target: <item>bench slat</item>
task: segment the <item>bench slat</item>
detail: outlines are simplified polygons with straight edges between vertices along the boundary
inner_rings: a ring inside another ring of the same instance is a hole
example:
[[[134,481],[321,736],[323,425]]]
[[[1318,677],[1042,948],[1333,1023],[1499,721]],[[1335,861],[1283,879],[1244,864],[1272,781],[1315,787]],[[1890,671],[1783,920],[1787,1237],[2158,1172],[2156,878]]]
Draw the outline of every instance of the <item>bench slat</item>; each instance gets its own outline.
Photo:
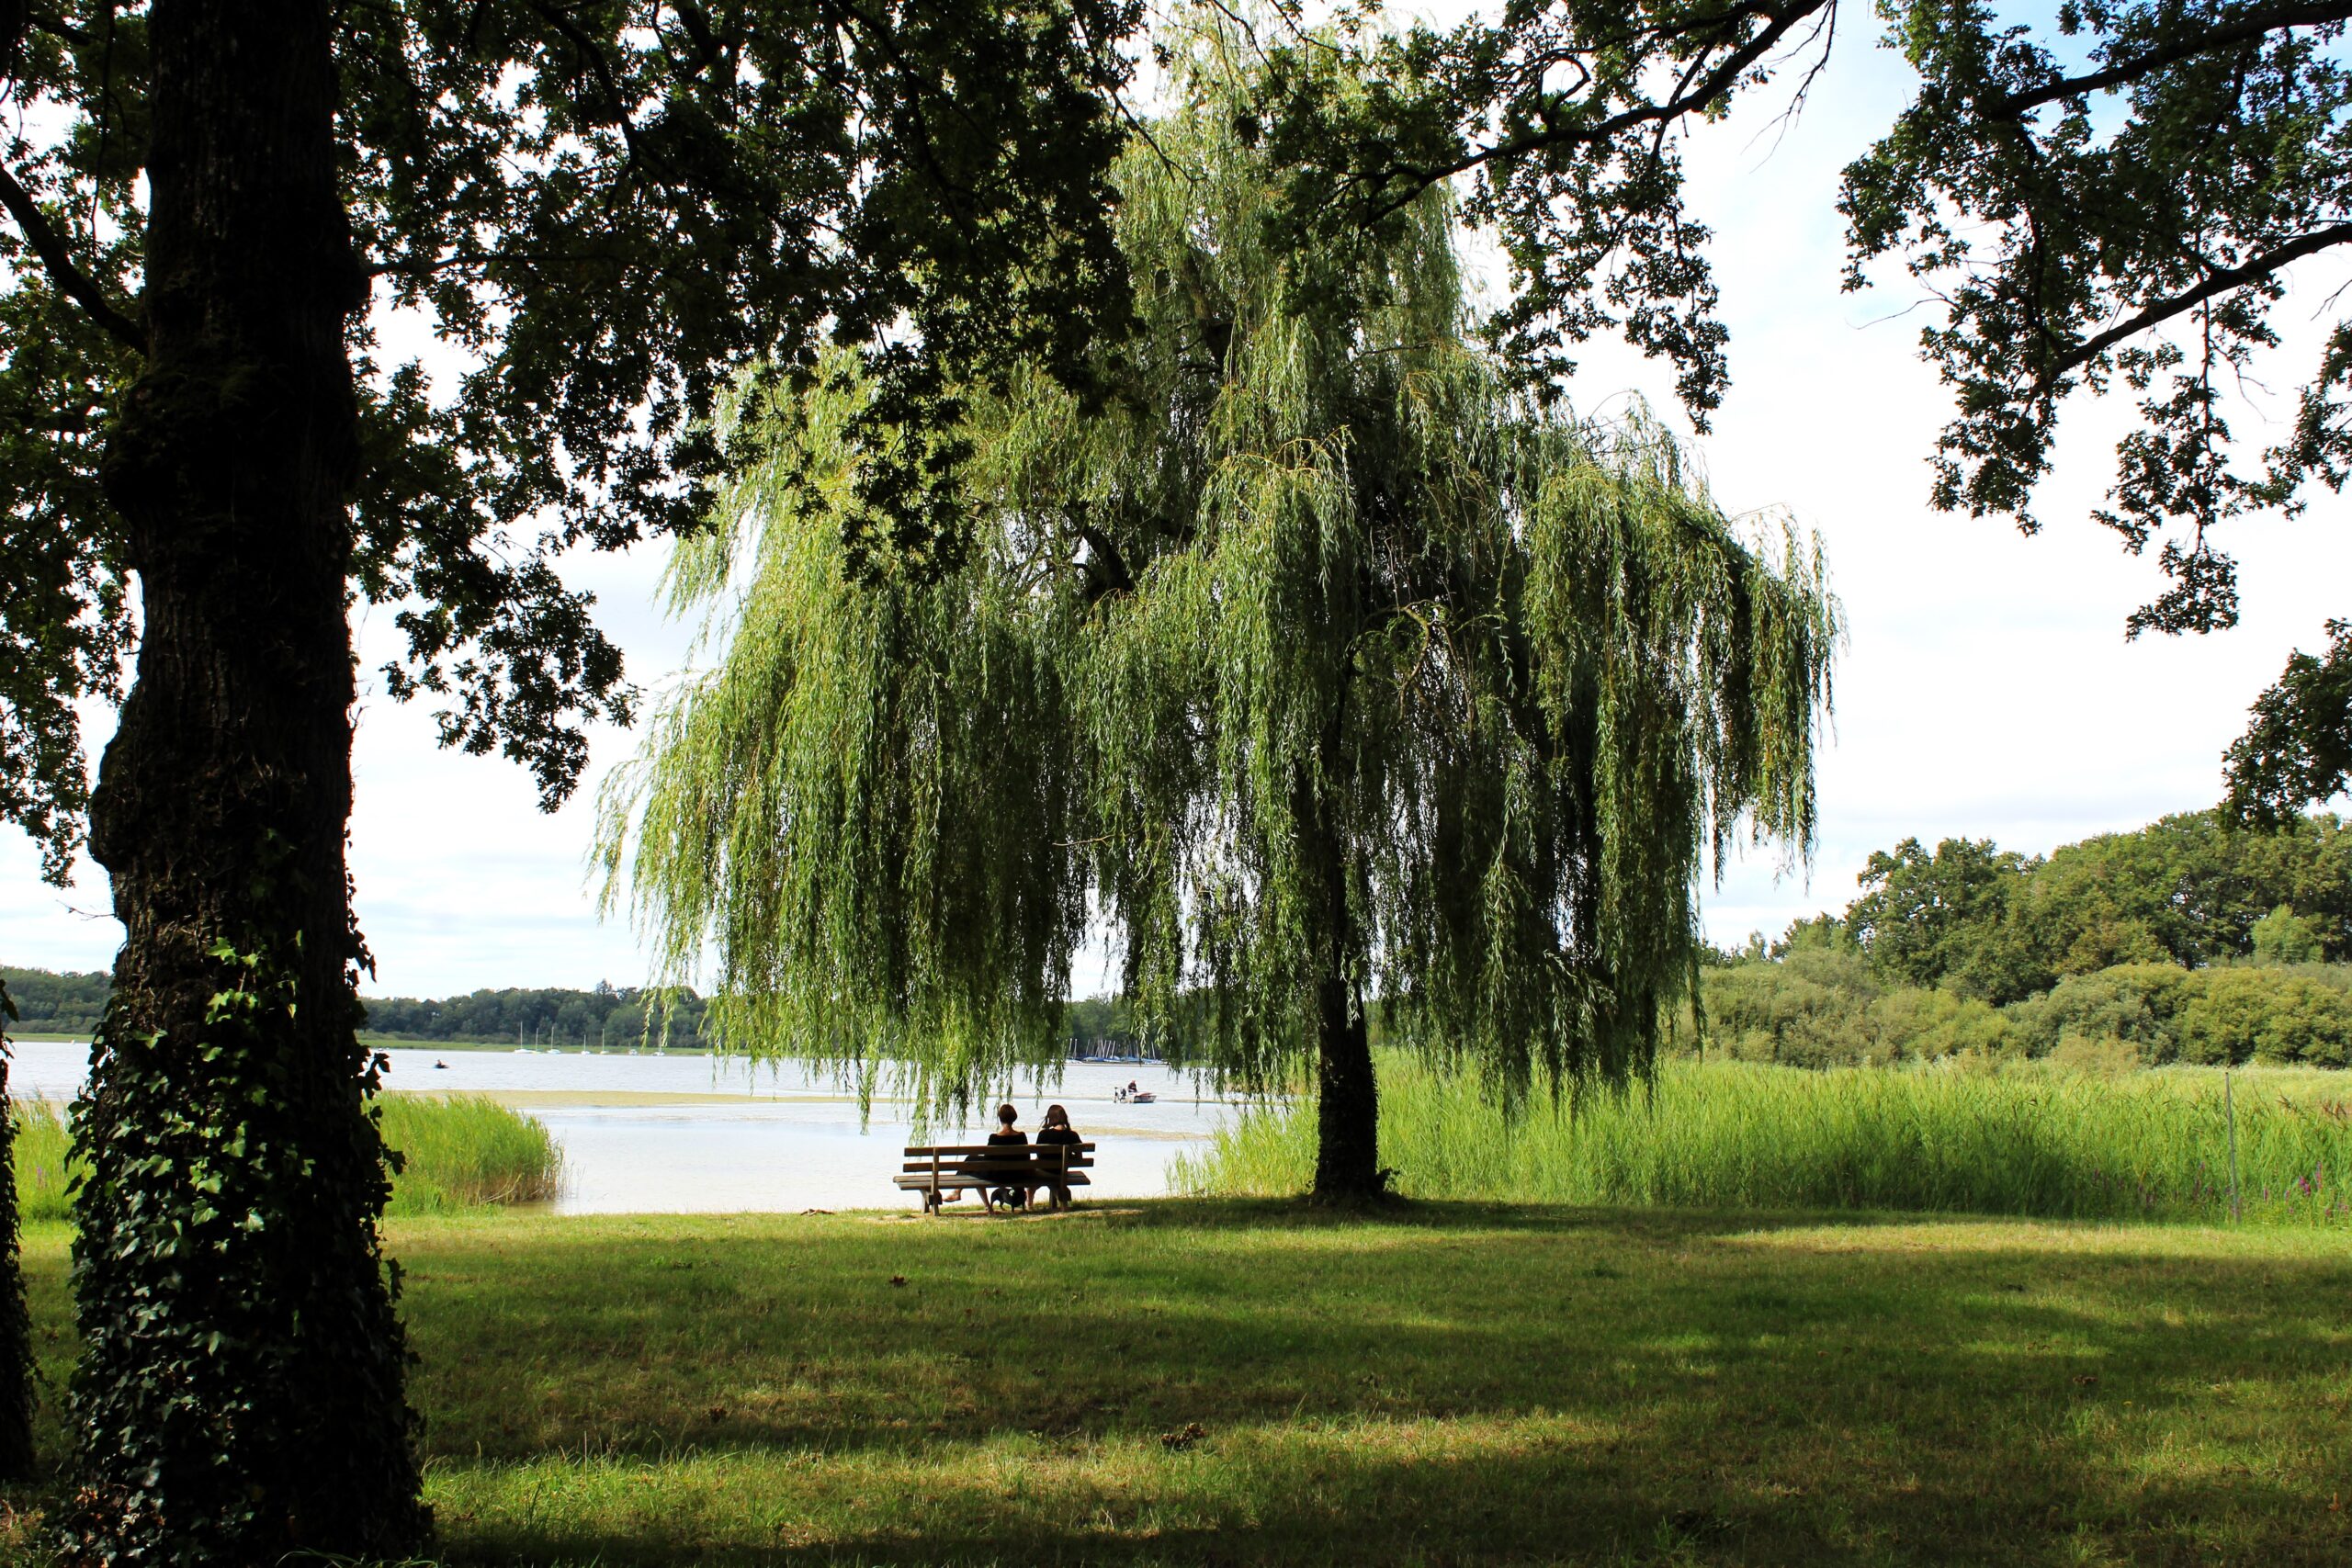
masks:
[[[1091,1179],[1084,1170],[1074,1170],[1065,1173],[1042,1173],[1032,1170],[1014,1171],[996,1170],[977,1171],[944,1169],[934,1174],[927,1170],[903,1172],[895,1179],[920,1184],[929,1184],[934,1179],[944,1181],[961,1179],[975,1184],[1011,1186],[1044,1186],[1056,1184],[1091,1184]]]
[[[902,1157],[911,1159],[920,1156],[926,1158],[935,1156],[942,1157],[974,1156],[996,1156],[1012,1149],[1068,1148],[1078,1153],[1092,1153],[1097,1145],[1090,1141],[1073,1145],[967,1145],[908,1146],[904,1149]]]
[[[1089,1158],[1072,1158],[1065,1164],[1048,1161],[1032,1161],[978,1156],[967,1156],[956,1160],[941,1160],[936,1168],[942,1170],[956,1168],[995,1168],[1080,1169],[1092,1168],[1096,1162]],[[909,1171],[933,1169],[932,1162],[910,1160],[903,1163],[902,1169]]]
[[[967,1176],[960,1173],[942,1172],[936,1181],[938,1188],[959,1187],[968,1189],[996,1187],[1009,1184],[991,1178]],[[925,1190],[934,1186],[933,1179],[925,1175],[904,1175],[893,1179],[895,1185],[909,1190]],[[1066,1185],[1073,1186],[1091,1185],[1091,1179],[1083,1172],[1073,1172]]]

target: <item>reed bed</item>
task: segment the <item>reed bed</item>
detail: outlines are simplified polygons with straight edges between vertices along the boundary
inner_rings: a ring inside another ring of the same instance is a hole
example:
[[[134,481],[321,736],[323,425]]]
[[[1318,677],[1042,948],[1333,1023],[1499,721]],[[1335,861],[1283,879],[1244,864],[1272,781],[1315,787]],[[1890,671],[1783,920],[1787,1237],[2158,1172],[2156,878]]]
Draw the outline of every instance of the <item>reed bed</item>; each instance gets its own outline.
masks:
[[[1959,1064],[1817,1071],[1728,1062],[1668,1060],[1649,1087],[1589,1093],[1575,1106],[1538,1102],[1512,1127],[1476,1083],[1392,1053],[1380,1065],[1382,1151],[1404,1195],[1437,1199],[1735,1209],[1834,1208],[2084,1218],[2222,1222],[2231,1218],[2229,1123],[2221,1073],[2190,1068],[2095,1076],[2035,1066],[1997,1071]],[[2352,1224],[2352,1075],[2254,1071],[2234,1077],[2238,1182],[2243,1219],[2267,1224]],[[1310,1182],[1314,1155],[1314,1106],[1304,1102],[1247,1113],[1202,1156],[1181,1162],[1176,1185],[1193,1195],[1270,1196],[1301,1192]]]
[[[19,1217],[22,1222],[58,1221],[68,1218],[69,1182],[71,1176],[68,1130],[58,1107],[44,1100],[15,1102],[14,1165]]]
[[[388,1213],[398,1214],[441,1213],[480,1206],[551,1201],[561,1185],[561,1151],[543,1122],[481,1096],[382,1096],[382,1127],[387,1143],[404,1156],[404,1168],[395,1179]]]
[[[394,1179],[388,1213],[394,1214],[440,1213],[483,1206],[546,1201],[557,1195],[562,1171],[560,1148],[541,1122],[481,1097],[389,1095],[379,1098],[385,1140],[404,1156],[403,1168]],[[14,1156],[21,1217],[28,1222],[68,1219],[70,1183],[75,1173],[64,1117],[54,1103],[33,1101],[17,1103]]]

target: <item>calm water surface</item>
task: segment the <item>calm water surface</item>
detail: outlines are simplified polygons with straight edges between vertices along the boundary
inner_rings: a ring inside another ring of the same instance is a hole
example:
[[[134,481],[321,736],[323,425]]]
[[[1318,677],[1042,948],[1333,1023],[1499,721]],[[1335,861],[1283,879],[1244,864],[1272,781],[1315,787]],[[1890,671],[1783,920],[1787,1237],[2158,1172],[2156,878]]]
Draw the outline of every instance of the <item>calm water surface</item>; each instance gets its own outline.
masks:
[[[483,1093],[503,1099],[545,1123],[563,1147],[566,1180],[558,1213],[786,1211],[917,1206],[890,1185],[912,1133],[912,1104],[877,1097],[863,1127],[855,1098],[827,1075],[792,1064],[764,1064],[699,1055],[460,1050],[390,1047],[392,1090]],[[1168,1191],[1170,1166],[1179,1154],[1197,1151],[1241,1106],[1165,1068],[1143,1065],[1069,1063],[1059,1082],[1019,1083],[1011,1097],[1033,1134],[1047,1102],[1062,1103],[1080,1134],[1100,1145],[1091,1194],[1108,1197],[1157,1196]],[[20,1042],[13,1045],[9,1089],[20,1097],[68,1100],[87,1077],[87,1048],[77,1043]],[[1113,1092],[1132,1081],[1159,1096],[1154,1105],[1116,1104]],[[978,1142],[985,1128],[934,1128],[936,1142]]]

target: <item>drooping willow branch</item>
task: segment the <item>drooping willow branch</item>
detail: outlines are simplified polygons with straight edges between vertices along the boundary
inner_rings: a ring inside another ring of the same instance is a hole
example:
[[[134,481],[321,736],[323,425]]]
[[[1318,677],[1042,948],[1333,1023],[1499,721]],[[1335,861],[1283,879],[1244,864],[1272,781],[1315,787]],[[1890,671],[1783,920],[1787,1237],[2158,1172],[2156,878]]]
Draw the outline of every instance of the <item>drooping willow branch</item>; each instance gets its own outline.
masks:
[[[938,1102],[1057,1059],[1073,955],[1097,919],[1107,927],[1125,990],[1182,1059],[1230,1081],[1271,1085],[1314,1054],[1319,998],[1384,1001],[1392,1037],[1475,1064],[1510,1101],[1538,1082],[1619,1081],[1649,1063],[1661,1011],[1685,990],[1697,949],[1695,883],[1741,829],[1804,850],[1813,830],[1813,752],[1840,622],[1816,553],[1789,531],[1736,527],[1692,481],[1679,447],[1646,417],[1599,427],[1514,395],[1467,319],[1449,198],[1434,189],[1363,247],[1285,249],[1268,218],[1277,184],[1236,128],[1248,51],[1214,28],[1187,39],[1177,113],[1121,165],[1120,234],[1145,330],[1103,373],[1114,394],[1092,407],[1035,371],[964,393],[967,536],[954,569],[935,578],[853,581],[841,541],[865,454],[853,436],[865,389],[849,375],[806,389],[747,383],[729,439],[761,457],[671,569],[675,604],[706,616],[714,663],[680,690],[605,795],[599,840],[610,897],[630,897],[666,972],[715,990],[711,1024],[735,1047],[827,1060],[875,1080],[900,1069]],[[1077,541],[1084,570],[1038,570]],[[1199,355],[1205,322],[1222,334],[1214,364]]]

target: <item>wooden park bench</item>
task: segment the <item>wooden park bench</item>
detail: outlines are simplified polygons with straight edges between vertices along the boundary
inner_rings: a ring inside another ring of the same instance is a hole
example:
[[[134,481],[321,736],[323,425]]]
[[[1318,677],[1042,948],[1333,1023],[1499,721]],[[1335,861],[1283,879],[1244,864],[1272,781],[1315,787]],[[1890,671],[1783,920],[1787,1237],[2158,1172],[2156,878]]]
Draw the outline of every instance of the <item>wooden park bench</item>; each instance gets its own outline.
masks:
[[[1093,1143],[1069,1145],[921,1145],[905,1147],[901,1173],[895,1179],[899,1189],[920,1193],[925,1213],[937,1213],[944,1201],[965,1191],[977,1191],[990,1213],[996,1207],[993,1195],[1000,1189],[1019,1190],[1024,1202],[1039,1189],[1069,1189],[1091,1184],[1085,1170],[1093,1165]]]

